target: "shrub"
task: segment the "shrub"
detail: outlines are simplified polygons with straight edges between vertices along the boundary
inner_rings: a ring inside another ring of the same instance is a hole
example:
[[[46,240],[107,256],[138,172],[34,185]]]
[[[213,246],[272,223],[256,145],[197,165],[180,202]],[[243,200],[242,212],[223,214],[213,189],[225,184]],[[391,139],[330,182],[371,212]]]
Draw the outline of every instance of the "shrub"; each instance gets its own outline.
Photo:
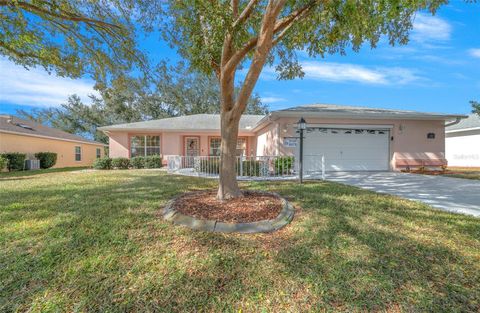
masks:
[[[93,165],[94,168],[97,169],[111,169],[112,167],[112,159],[108,157],[104,157],[102,158],[96,159]]]
[[[195,166],[197,171],[199,172],[211,174],[219,174],[220,163],[218,158],[204,159],[202,158],[196,166]]]
[[[40,162],[40,168],[45,169],[51,168],[52,167],[56,164],[57,158],[57,153],[49,152],[38,152],[40,153],[36,153],[35,156]]]
[[[128,169],[130,165],[130,160],[127,158],[119,157],[117,158],[113,158],[111,164],[113,168],[122,169]]]
[[[1,154],[0,156],[0,171],[1,171],[6,167],[8,163],[8,159],[4,157]]]
[[[292,171],[294,164],[294,157],[292,156],[283,156],[285,157],[280,157],[275,159],[275,164],[274,162],[275,170],[275,174],[277,175],[286,174],[290,174]]]
[[[237,161],[237,174],[243,176],[260,176],[262,165],[265,162],[254,160],[246,160],[241,163]]]
[[[8,162],[7,167],[9,171],[14,171],[23,170],[25,164],[26,154],[18,153],[4,153],[2,156],[8,160]]]
[[[131,164],[133,168],[138,169],[144,168],[145,166],[145,157],[141,156],[139,156],[131,158],[130,163]]]
[[[162,166],[162,157],[159,155],[153,155],[149,156],[146,156],[145,159],[145,168],[161,168]]]

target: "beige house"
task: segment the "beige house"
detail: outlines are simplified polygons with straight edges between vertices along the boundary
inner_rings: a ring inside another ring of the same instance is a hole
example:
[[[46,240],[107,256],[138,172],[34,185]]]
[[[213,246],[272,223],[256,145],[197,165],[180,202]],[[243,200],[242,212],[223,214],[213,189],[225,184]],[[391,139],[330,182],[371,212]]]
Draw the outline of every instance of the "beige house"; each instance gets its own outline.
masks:
[[[305,134],[304,155],[305,171],[315,171],[319,165],[319,159],[324,158],[327,171],[382,171],[397,170],[407,167],[447,165],[448,161],[445,156],[445,127],[458,122],[467,116],[436,113],[321,104],[315,104],[289,108],[272,112],[267,115],[244,115],[241,120],[237,145],[237,154],[247,156],[278,156],[287,155],[298,156],[299,152],[297,125],[299,118],[304,117],[307,123]],[[111,157],[129,157],[152,154],[186,156],[218,156],[220,143],[220,115],[210,114],[193,115],[102,127],[100,129],[109,136],[109,151]]]
[[[88,140],[82,137],[49,127],[30,121],[25,120],[9,115],[0,115],[0,153],[12,152],[27,153],[27,159],[34,159],[34,154],[38,152],[53,152],[57,153],[57,160],[55,168],[72,167],[91,166],[96,158],[104,157],[105,144],[94,141]]]

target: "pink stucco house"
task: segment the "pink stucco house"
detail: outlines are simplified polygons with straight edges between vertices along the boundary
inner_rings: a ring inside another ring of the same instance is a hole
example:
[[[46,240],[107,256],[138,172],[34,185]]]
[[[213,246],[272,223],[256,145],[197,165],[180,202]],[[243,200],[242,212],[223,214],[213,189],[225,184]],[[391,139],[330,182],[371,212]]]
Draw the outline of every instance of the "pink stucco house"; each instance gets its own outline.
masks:
[[[299,150],[297,128],[297,121],[303,116],[307,122],[304,149],[306,172],[316,166],[315,159],[321,155],[325,157],[326,171],[341,171],[376,170],[380,171],[397,170],[407,166],[439,166],[447,164],[445,157],[445,127],[458,122],[467,116],[446,114],[335,105],[313,104],[275,111],[265,115],[244,115],[241,120],[237,147],[239,155],[252,156],[262,156],[297,155]],[[101,127],[102,131],[109,136],[109,149],[110,157],[129,157],[152,154],[190,156],[215,156],[219,155],[220,137],[220,122],[219,115],[211,114],[192,115]]]

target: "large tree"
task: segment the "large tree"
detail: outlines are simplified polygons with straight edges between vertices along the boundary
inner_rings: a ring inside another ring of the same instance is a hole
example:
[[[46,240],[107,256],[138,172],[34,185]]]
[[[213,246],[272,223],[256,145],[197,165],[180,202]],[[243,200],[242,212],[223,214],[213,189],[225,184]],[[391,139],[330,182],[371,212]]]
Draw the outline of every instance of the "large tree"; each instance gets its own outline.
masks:
[[[16,63],[28,68],[39,65],[50,71],[55,71],[59,76],[78,77],[87,74],[92,76],[99,80],[104,80],[113,73],[120,73],[129,69],[134,65],[144,70],[145,60],[141,53],[136,49],[134,26],[133,20],[139,15],[135,12],[141,12],[144,20],[150,11],[143,9],[145,3],[141,0],[113,0],[109,1],[99,0],[88,1],[80,0],[57,0],[53,1],[35,0],[0,0],[0,53]],[[150,1],[144,1],[150,5]]]
[[[180,0],[166,1],[165,9],[171,18],[163,20],[161,28],[166,39],[195,67],[207,73],[214,73],[219,80],[221,97],[221,159],[218,198],[223,199],[241,196],[235,174],[236,142],[240,117],[245,111],[248,99],[253,91],[262,70],[266,64],[275,65],[280,78],[287,79],[303,75],[301,65],[297,62],[296,51],[302,50],[307,52],[311,57],[322,56],[327,53],[343,53],[350,47],[357,52],[365,41],[374,48],[382,37],[387,38],[390,44],[406,44],[408,40],[408,32],[412,27],[412,21],[416,11],[426,9],[433,13],[447,0],[367,0],[363,1],[345,0],[246,0],[216,1]],[[238,75],[238,69],[245,66],[247,70],[239,92],[235,93],[235,81]]]
[[[79,76],[88,71],[99,79],[105,78],[106,69],[128,68],[136,54],[132,54],[134,33],[131,18],[141,17],[141,21],[148,31],[157,24],[164,36],[193,67],[206,73],[216,75],[220,86],[221,110],[221,160],[218,199],[225,199],[242,195],[237,183],[235,170],[236,142],[240,117],[246,110],[248,101],[265,64],[275,65],[281,79],[289,79],[304,75],[296,57],[296,51],[303,50],[313,57],[331,53],[344,54],[349,47],[357,52],[365,41],[373,48],[383,36],[387,38],[390,44],[406,44],[416,11],[426,9],[433,13],[448,0],[234,0],[228,1],[182,0],[148,1],[136,0],[90,1],[74,0],[40,1],[0,1],[0,52],[16,62],[27,66],[38,64],[69,76]],[[247,70],[239,91],[235,93],[235,82],[238,70],[244,66]]]
[[[155,77],[149,79],[120,76],[112,80],[108,86],[101,83],[96,86],[99,92],[99,96],[91,96],[91,103],[83,103],[77,95],[72,95],[59,108],[52,108],[36,109],[29,112],[18,109],[17,114],[24,118],[49,125],[56,128],[103,142],[108,142],[108,138],[101,132],[97,131],[97,127],[114,124],[134,122],[168,117],[204,113],[220,113],[220,96],[218,80],[214,76],[203,74],[193,71],[182,62],[169,66],[165,62],[161,62],[157,68]],[[250,97],[247,107],[246,112],[252,114],[263,114],[267,112],[266,106],[261,103],[259,96],[255,94]]]

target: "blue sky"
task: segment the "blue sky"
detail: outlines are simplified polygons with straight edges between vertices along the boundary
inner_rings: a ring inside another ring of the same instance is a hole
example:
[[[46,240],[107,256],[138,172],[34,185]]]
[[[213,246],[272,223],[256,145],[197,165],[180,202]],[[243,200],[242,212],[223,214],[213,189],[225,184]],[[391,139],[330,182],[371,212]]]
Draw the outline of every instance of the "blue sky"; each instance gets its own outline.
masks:
[[[304,78],[290,81],[278,81],[272,68],[265,68],[255,90],[272,110],[303,104],[318,103],[327,103],[451,113],[469,113],[472,109],[467,101],[475,99],[480,100],[480,4],[468,4],[458,0],[454,0],[451,4],[440,9],[434,17],[425,13],[417,14],[409,45],[392,47],[383,41],[373,50],[367,45],[358,53],[349,50],[346,56],[328,55],[324,58],[309,58],[304,52],[299,52],[299,58],[306,74]],[[40,69],[27,70],[10,62],[4,58],[0,58],[0,113],[14,113],[18,109],[30,110],[35,107],[57,106],[66,100],[67,96],[74,93],[78,94],[88,103],[88,94],[93,93],[93,81],[87,78],[75,80],[61,78],[48,74]],[[167,58],[173,62],[179,60],[179,56],[165,44],[158,41],[157,35],[141,39],[141,47],[155,60]]]

